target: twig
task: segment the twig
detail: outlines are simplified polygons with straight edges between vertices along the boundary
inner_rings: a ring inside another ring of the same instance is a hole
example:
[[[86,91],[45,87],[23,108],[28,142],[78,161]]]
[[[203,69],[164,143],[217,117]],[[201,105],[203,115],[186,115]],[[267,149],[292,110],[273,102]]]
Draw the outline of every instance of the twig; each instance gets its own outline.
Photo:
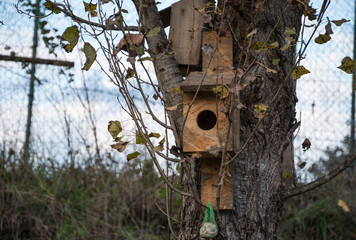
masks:
[[[284,201],[294,196],[307,192],[316,188],[328,182],[332,179],[337,176],[344,171],[347,167],[352,167],[352,163],[356,160],[356,153],[352,153],[354,154],[349,155],[345,162],[339,165],[338,167],[331,171],[327,174],[312,182],[302,186],[289,189],[285,190],[282,194],[282,198]]]
[[[50,3],[53,7],[54,6],[66,15],[73,19],[73,20],[78,21],[78,22],[87,24],[91,26],[98,27],[104,30],[111,30],[120,31],[124,30],[129,31],[134,31],[138,32],[140,31],[139,27],[135,26],[127,26],[115,27],[98,23],[92,22],[88,20],[81,18],[75,15],[69,11],[61,4],[56,3],[50,0],[46,0],[46,2]]]

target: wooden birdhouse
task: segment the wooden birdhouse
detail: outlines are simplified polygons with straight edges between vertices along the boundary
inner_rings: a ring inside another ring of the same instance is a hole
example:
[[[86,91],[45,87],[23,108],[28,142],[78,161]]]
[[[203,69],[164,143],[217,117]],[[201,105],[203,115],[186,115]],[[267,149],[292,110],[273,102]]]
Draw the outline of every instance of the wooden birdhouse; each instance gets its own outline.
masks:
[[[224,101],[218,97],[213,91],[213,87],[224,85],[228,86],[234,78],[234,74],[230,72],[225,72],[221,74],[208,75],[203,72],[191,72],[181,86],[181,88],[184,93],[183,98],[183,118],[187,117],[183,132],[183,152],[189,155],[196,153],[201,154],[200,160],[201,162],[201,199],[204,204],[211,202],[214,208],[216,205],[216,194],[217,184],[221,160],[221,153],[226,143],[228,152],[233,151],[234,136],[230,130],[228,141],[226,140],[229,119],[223,111],[224,107]],[[232,179],[227,178],[221,189],[220,209],[232,209],[233,200],[232,185]],[[211,149],[215,149],[220,150],[218,155],[211,155]],[[199,86],[200,86],[199,92],[193,102],[192,101]]]
[[[234,131],[229,132],[229,138],[226,139],[228,131],[229,120],[223,109],[226,109],[224,99],[221,99],[212,89],[218,86],[229,86],[235,76],[230,67],[233,62],[233,44],[231,35],[229,33],[223,37],[219,37],[215,31],[208,31],[204,30],[204,23],[202,11],[205,6],[205,0],[182,0],[171,5],[169,17],[170,32],[169,36],[171,47],[182,74],[186,78],[181,85],[181,89],[184,93],[183,98],[183,119],[187,116],[183,132],[183,152],[188,155],[192,155],[199,152],[201,164],[201,201],[208,206],[209,201],[216,208],[216,200],[217,184],[221,162],[221,157],[222,149],[226,148],[228,152],[232,152],[239,141],[239,126],[234,126]],[[233,203],[232,172],[228,172],[225,176],[221,189],[220,200],[220,209],[233,209]],[[218,154],[211,154],[211,149],[220,150]],[[168,10],[163,10],[161,14],[167,16]],[[162,17],[164,24],[167,25],[167,18]]]
[[[202,44],[217,50],[208,52],[202,51],[202,72],[191,72],[181,84],[181,88],[184,93],[183,98],[183,118],[187,117],[183,132],[183,152],[187,154],[193,154],[198,152],[203,156],[200,158],[201,164],[201,201],[205,204],[211,203],[213,207],[216,207],[216,198],[217,184],[221,161],[221,153],[225,146],[228,152],[232,152],[239,136],[230,130],[229,136],[227,140],[229,120],[224,111],[226,103],[212,89],[221,86],[228,88],[235,76],[229,67],[232,63],[232,40],[230,35],[220,39],[215,32],[203,32]],[[226,173],[223,184],[221,185],[220,200],[220,209],[233,209],[232,171]],[[220,150],[218,155],[211,154],[211,149],[215,149]],[[234,132],[239,132],[239,127],[234,126]]]

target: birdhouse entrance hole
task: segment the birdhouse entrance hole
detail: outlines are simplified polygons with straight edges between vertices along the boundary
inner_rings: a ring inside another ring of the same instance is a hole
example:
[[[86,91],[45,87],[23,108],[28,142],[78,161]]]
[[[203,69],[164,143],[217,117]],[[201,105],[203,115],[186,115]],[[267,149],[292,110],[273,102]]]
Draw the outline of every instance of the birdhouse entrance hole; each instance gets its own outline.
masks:
[[[217,120],[216,114],[213,112],[209,110],[204,110],[200,112],[197,117],[197,125],[203,130],[209,130],[213,128],[216,124]]]

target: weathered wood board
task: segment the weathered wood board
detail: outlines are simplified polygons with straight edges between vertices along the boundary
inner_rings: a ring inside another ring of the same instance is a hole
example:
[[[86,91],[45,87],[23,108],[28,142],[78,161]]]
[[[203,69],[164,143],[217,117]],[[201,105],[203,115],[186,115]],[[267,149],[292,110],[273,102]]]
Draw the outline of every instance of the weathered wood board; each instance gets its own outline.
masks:
[[[215,158],[213,159],[201,159],[201,202],[207,206],[210,201],[213,208],[216,208],[216,196],[220,163],[221,160]],[[224,178],[223,184],[221,185],[220,196],[220,200],[219,209],[233,209],[233,190],[232,173],[228,173]]]
[[[203,72],[191,72],[181,84],[181,90],[184,91],[196,91],[201,84],[200,91],[212,91],[213,88],[219,85],[225,84],[223,85],[229,86],[235,76],[233,72],[227,72],[216,74],[210,75]]]
[[[225,145],[228,123],[228,119],[224,113],[220,110],[224,107],[223,101],[218,99],[213,92],[199,92],[189,112],[188,117],[183,132],[183,151],[187,153],[192,153],[199,152],[203,154],[208,154],[208,151],[211,146],[216,146],[222,149]],[[195,92],[186,92],[183,97],[184,106],[183,107],[183,118],[187,114],[188,106],[191,102],[194,96]],[[227,145],[227,150],[232,152],[232,135],[231,132]]]
[[[206,52],[202,51],[202,71],[206,71],[208,68],[215,72],[220,72],[233,71],[228,67],[233,64],[233,43],[231,35],[229,31],[225,37],[219,37],[215,31],[208,31],[203,33],[203,41],[202,46],[209,45],[213,48],[217,47],[216,51],[212,57],[212,61],[209,63],[211,56],[207,55]]]
[[[175,54],[175,58],[178,64],[187,65],[199,65],[200,61],[200,55],[202,36],[203,19],[201,14],[194,9],[201,9],[205,7],[204,0],[182,0],[171,5],[170,30],[169,39],[171,43],[172,50]]]

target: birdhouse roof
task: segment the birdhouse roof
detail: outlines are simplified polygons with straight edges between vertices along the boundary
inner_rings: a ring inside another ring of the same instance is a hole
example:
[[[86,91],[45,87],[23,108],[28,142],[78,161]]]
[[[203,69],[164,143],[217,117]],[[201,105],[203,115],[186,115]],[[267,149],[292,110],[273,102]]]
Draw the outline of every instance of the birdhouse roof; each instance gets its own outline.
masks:
[[[184,91],[196,91],[201,84],[200,91],[212,91],[213,88],[217,86],[222,84],[227,85],[229,86],[233,79],[234,79],[235,75],[233,72],[226,72],[215,74],[209,75],[208,73],[202,72],[191,72],[181,84],[181,90]]]

